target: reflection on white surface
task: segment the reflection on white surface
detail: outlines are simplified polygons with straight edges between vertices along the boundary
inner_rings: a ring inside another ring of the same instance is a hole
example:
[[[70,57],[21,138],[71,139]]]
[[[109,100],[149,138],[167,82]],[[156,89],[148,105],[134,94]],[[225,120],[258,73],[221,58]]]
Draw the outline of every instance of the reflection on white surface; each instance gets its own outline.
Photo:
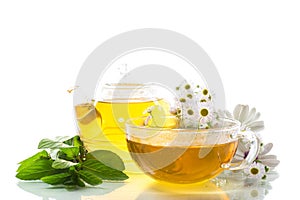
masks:
[[[81,188],[78,190],[68,190],[63,187],[55,186],[51,186],[47,184],[40,182],[19,182],[17,186],[25,191],[41,197],[46,200],[50,199],[63,200],[79,200],[83,198],[81,197],[93,195],[94,196],[101,196],[107,193],[113,192],[116,189],[124,185],[125,184],[120,182],[112,183],[105,183],[97,187],[91,187]]]
[[[212,199],[216,200],[220,199],[225,200],[263,200],[272,188],[270,183],[279,177],[276,172],[269,173],[268,180],[258,182],[252,179],[248,179],[237,174],[232,173],[228,174],[223,174],[217,178],[203,184],[192,184],[180,185],[165,183],[160,183],[144,175],[132,175],[130,179],[126,182],[113,182],[115,183],[106,182],[96,187],[89,187],[71,191],[64,189],[66,188],[52,186],[39,182],[19,182],[18,184],[19,188],[45,199],[68,200],[68,199],[75,200],[79,199],[84,200],[117,199],[128,200],[126,199],[147,200],[157,199],[164,200],[178,199],[201,200],[208,200]]]
[[[225,183],[220,186],[221,189],[227,193],[231,200],[242,200],[240,199],[247,200],[260,200],[264,199],[269,192],[272,188],[270,183],[279,177],[278,173],[273,171],[268,173],[267,178],[266,180],[257,181],[256,179],[251,179],[244,177],[243,177],[239,174],[230,173],[228,174],[222,174],[220,178],[220,180],[225,180]]]

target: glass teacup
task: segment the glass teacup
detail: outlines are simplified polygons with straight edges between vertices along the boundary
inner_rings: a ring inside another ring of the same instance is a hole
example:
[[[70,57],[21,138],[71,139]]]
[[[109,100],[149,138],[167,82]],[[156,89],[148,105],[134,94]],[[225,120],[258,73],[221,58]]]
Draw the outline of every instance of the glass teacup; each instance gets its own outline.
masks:
[[[242,169],[250,165],[257,156],[259,148],[259,144],[255,135],[251,132],[240,132],[240,123],[232,119],[219,119],[214,127],[207,129],[182,129],[167,127],[160,128],[143,126],[144,118],[135,118],[126,122],[126,137],[128,149],[133,159],[141,169],[146,174],[157,180],[175,183],[188,183],[203,182],[215,177],[225,170],[235,170]],[[237,149],[239,138],[244,138],[248,140],[250,144],[250,151],[246,158],[241,163],[231,163]]]

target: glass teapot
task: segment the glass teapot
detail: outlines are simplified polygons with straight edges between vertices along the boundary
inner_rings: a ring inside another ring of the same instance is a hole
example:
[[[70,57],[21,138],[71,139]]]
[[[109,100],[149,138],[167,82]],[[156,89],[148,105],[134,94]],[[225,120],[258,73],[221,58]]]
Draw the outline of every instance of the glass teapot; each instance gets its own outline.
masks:
[[[80,136],[85,145],[85,146],[88,151],[101,150],[109,150],[117,154],[121,157],[125,164],[126,171],[133,172],[139,171],[128,153],[125,134],[125,124],[128,119],[139,117],[143,117],[147,115],[147,109],[154,105],[161,105],[158,107],[162,108],[162,112],[168,113],[170,109],[170,93],[168,97],[164,97],[167,93],[164,89],[157,85],[153,84],[140,84],[118,83],[111,84],[105,84],[101,89],[99,99],[88,101],[75,105],[75,113]]]

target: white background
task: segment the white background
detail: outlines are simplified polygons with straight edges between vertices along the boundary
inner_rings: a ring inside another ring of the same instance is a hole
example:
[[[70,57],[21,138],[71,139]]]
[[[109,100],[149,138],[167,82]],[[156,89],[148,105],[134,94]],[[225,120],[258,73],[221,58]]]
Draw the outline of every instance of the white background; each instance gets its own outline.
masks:
[[[40,199],[21,190],[16,185],[17,181],[14,177],[17,162],[34,153],[39,139],[59,135],[72,135],[76,133],[72,108],[72,96],[65,91],[73,86],[81,66],[88,55],[100,44],[114,35],[137,28],[161,28],[173,30],[183,34],[195,41],[206,51],[215,64],[222,78],[225,89],[228,109],[232,110],[236,103],[248,104],[255,107],[261,112],[266,128],[262,134],[265,141],[274,143],[273,153],[278,155],[281,163],[277,169],[281,177],[272,183],[272,189],[265,199],[279,199],[296,196],[297,190],[295,182],[299,180],[298,159],[299,133],[299,73],[296,69],[300,67],[300,5],[295,1],[204,1],[129,1],[117,1],[111,0],[107,3],[96,1],[0,1],[0,81],[1,101],[0,108],[1,130],[1,191],[15,197],[19,195],[27,199]]]

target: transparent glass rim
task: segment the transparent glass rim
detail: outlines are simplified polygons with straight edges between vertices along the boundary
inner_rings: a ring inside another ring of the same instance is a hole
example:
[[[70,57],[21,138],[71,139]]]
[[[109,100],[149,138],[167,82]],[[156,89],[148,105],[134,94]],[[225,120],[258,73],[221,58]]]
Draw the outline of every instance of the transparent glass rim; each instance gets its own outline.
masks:
[[[224,123],[228,122],[232,124],[229,126],[225,126],[217,127],[206,129],[186,128],[178,128],[158,127],[151,127],[133,124],[132,122],[136,120],[146,119],[146,117],[139,117],[137,118],[133,118],[126,121],[126,129],[130,128],[131,129],[137,129],[141,131],[157,131],[161,132],[166,131],[172,131],[184,134],[190,133],[193,134],[200,134],[223,133],[227,133],[235,131],[239,131],[241,123],[237,120],[229,118],[221,118],[217,119]],[[176,118],[176,116],[168,116],[165,118]],[[126,131],[126,134],[128,134],[128,131]]]
[[[135,88],[143,87],[147,86],[147,84],[133,83],[105,83],[104,86],[104,88],[118,89],[122,89]]]

